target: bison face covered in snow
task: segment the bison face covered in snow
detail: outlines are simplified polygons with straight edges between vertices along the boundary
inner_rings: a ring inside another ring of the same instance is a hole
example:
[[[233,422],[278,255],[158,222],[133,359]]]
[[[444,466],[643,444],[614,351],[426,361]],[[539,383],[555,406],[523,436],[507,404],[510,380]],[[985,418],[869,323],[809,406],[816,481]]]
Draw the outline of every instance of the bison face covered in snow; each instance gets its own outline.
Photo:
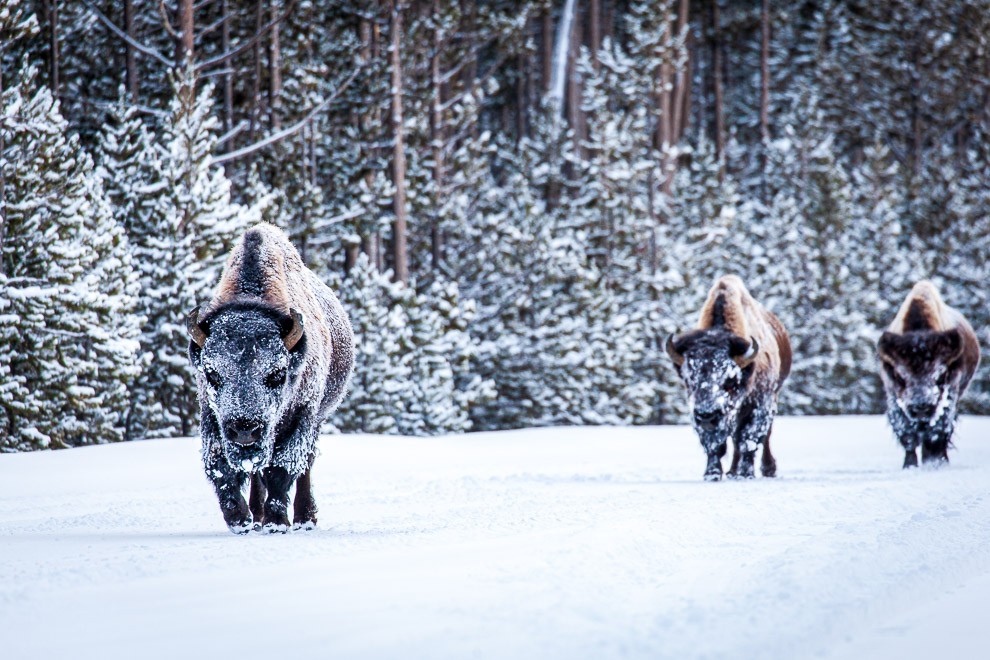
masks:
[[[933,284],[924,280],[914,286],[888,330],[883,333],[877,346],[887,401],[888,418],[905,452],[904,468],[918,466],[917,447],[921,446],[923,463],[937,465],[948,462],[947,451],[955,427],[958,400],[965,391],[979,363],[980,351],[976,336],[972,328],[960,313],[944,304]]]
[[[293,309],[287,315],[263,304],[234,303],[201,320],[198,307],[190,316],[190,333],[193,337],[192,359],[203,374],[205,382],[201,391],[218,426],[221,449],[229,465],[249,472],[270,462],[274,447],[274,423],[281,418],[299,385],[305,354],[306,343],[303,339],[304,322],[299,312]]]
[[[248,231],[229,256],[218,289],[207,307],[192,311],[187,320],[190,360],[197,367],[204,463],[208,478],[213,482],[225,520],[232,531],[241,532],[262,526],[268,531],[288,530],[288,492],[295,482],[294,524],[308,529],[316,524],[316,508],[309,481],[320,425],[342,400],[353,363],[353,336],[348,318],[332,291],[307,269],[282,231],[264,223]],[[241,492],[250,475],[250,505]]]
[[[666,349],[688,391],[695,429],[708,456],[708,464],[704,475],[707,480],[719,480],[722,475],[721,459],[726,453],[728,439],[734,440],[734,454],[729,476],[750,478],[754,476],[755,451],[761,444],[763,448],[761,471],[765,477],[775,476],[776,464],[770,449],[769,439],[779,391],[790,370],[791,352],[787,334],[779,320],[752,298],[739,277],[727,276],[719,279],[710,291],[696,329],[679,337],[667,338]]]

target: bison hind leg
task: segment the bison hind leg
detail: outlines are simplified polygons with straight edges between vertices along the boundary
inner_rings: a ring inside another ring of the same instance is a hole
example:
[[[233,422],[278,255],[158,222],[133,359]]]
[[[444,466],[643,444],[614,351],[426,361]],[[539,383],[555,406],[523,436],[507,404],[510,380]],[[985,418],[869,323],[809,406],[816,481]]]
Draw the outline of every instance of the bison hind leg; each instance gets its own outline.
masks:
[[[293,529],[299,529],[310,530],[316,528],[317,518],[317,507],[312,494],[311,479],[311,468],[297,478],[295,496],[293,506]]]
[[[764,477],[771,478],[775,477],[777,467],[775,459],[772,454],[770,444],[770,433],[769,431],[762,444],[763,447],[761,459],[761,473]]]
[[[918,467],[918,459],[916,449],[906,449],[904,462],[902,468],[905,469],[911,468]]]
[[[264,521],[264,504],[267,492],[261,474],[256,472],[252,474],[251,481],[249,499],[249,505],[250,511],[254,520],[254,527],[256,530],[260,528]]]

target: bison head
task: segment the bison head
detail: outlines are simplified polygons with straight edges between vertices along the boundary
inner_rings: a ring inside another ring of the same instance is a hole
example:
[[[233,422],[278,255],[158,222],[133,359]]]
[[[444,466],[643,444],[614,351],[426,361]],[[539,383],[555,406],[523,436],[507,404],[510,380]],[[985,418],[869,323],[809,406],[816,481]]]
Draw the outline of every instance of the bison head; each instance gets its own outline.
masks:
[[[276,425],[292,397],[287,390],[296,386],[302,366],[305,341],[303,318],[295,309],[286,314],[270,307],[253,304],[237,304],[224,307],[201,318],[198,307],[187,317],[187,327],[190,337],[190,357],[197,370],[200,394],[215,415],[221,444],[227,461],[235,468],[252,471],[268,463],[272,455]]]
[[[883,378],[888,395],[911,421],[918,423],[934,423],[946,410],[961,377],[960,360],[963,353],[962,335],[957,328],[942,332],[930,331],[912,331],[902,334],[885,331],[876,345],[881,362]]]
[[[666,349],[688,391],[694,426],[706,450],[712,451],[727,441],[734,429],[734,425],[754,371],[754,362],[759,351],[759,343],[754,339],[744,339],[721,327],[704,330],[698,330],[677,338],[672,335],[666,340]]]

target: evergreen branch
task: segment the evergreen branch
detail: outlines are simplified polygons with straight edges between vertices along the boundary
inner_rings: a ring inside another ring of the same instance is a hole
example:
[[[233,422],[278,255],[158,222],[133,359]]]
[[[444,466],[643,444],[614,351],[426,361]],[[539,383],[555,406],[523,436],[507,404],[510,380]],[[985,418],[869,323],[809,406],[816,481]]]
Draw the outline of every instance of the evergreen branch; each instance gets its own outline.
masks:
[[[214,157],[212,161],[214,165],[220,164],[249,155],[295,134],[303,128],[320,112],[336,99],[353,81],[364,66],[359,64],[348,78],[335,90],[333,94],[311,110],[298,122],[256,143],[220,156]]]
[[[166,58],[156,50],[135,40],[122,30],[99,9],[88,0],[86,3],[89,8],[103,24],[109,28],[113,33],[140,52],[156,59],[167,66],[172,66],[172,62]]]
[[[245,52],[251,48],[267,34],[272,28],[286,19],[291,13],[295,6],[296,0],[290,0],[285,9],[281,14],[262,27],[259,31],[246,42],[227,52],[200,63],[195,68],[197,72],[222,63]]]

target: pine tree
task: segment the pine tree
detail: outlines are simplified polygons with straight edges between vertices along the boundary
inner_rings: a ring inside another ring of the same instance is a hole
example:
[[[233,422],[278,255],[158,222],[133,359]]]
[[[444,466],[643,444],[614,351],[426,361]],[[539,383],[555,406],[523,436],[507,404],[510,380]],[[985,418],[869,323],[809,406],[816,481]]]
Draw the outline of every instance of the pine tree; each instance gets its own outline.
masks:
[[[5,450],[52,448],[123,440],[128,387],[139,371],[136,362],[138,320],[132,315],[136,290],[125,235],[114,219],[99,181],[91,176],[93,164],[67,126],[49,89],[38,85],[36,70],[27,67],[3,94],[2,157],[0,161],[5,181],[3,263],[0,280],[0,372],[5,375],[0,446]]]

